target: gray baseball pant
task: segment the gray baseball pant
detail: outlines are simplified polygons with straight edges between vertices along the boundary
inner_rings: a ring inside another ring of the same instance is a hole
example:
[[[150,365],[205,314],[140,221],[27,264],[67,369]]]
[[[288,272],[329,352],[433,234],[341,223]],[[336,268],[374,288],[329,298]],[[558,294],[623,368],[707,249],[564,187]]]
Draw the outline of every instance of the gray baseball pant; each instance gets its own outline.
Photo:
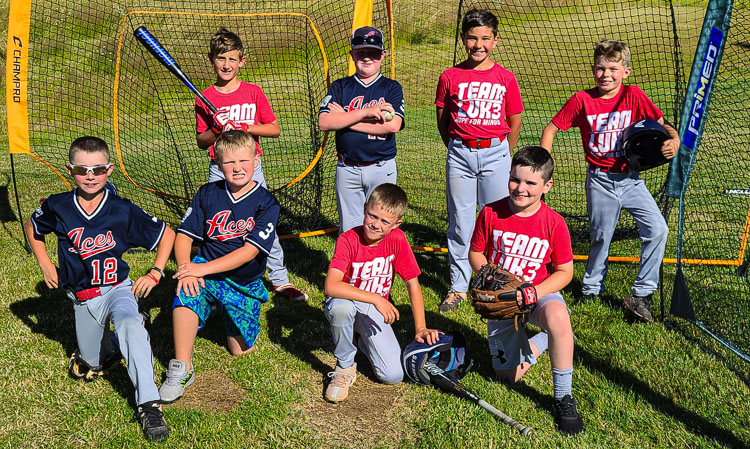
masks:
[[[396,384],[402,381],[404,373],[401,364],[401,349],[391,325],[384,322],[382,314],[372,304],[340,298],[327,297],[325,303],[325,311],[329,322],[335,348],[334,353],[337,359],[337,365],[344,369],[353,365],[358,346],[369,360],[375,373],[379,380],[386,384]],[[353,341],[355,331],[358,335],[357,346]]]
[[[364,216],[364,204],[374,188],[384,183],[397,183],[397,171],[395,158],[384,161],[380,161],[370,165],[360,165],[348,164],[341,159],[337,164],[335,178],[335,186],[340,228],[339,233],[342,233],[352,228],[363,224]]]
[[[128,279],[119,285],[101,287],[101,295],[82,302],[77,300],[73,292],[68,292],[68,296],[73,302],[77,341],[81,357],[91,366],[98,366],[103,358],[113,351],[110,342],[110,320],[114,325],[114,329],[117,336],[120,350],[126,362],[128,374],[135,388],[135,401],[137,405],[147,402],[160,400],[160,396],[154,380],[154,365],[149,335],[144,326],[143,318],[139,312],[137,300],[130,290],[133,284],[132,280]]]
[[[634,295],[647,296],[657,289],[659,277],[659,269],[664,255],[668,232],[668,227],[656,203],[644,182],[636,172],[618,173],[604,172],[598,169],[588,168],[586,182],[587,207],[590,223],[590,250],[585,274],[582,281],[582,293],[597,295],[604,291],[604,283],[608,268],[608,257],[610,244],[622,209],[627,210],[634,218],[642,241],[639,271],[631,290]]]
[[[447,233],[451,288],[458,292],[467,292],[472,271],[468,259],[469,250],[477,213],[477,205],[481,208],[486,204],[508,196],[508,184],[511,162],[509,147],[506,139],[494,138],[488,148],[476,149],[463,146],[461,139],[450,139],[446,162],[446,193],[449,224]]]

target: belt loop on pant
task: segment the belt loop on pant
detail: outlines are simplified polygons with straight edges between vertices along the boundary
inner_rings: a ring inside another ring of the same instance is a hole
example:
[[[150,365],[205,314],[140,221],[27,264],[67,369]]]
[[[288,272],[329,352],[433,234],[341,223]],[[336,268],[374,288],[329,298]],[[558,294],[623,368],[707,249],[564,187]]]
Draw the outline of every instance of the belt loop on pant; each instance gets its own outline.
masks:
[[[477,149],[481,149],[488,148],[492,146],[492,138],[487,138],[485,139],[461,139],[462,144],[467,147]],[[503,135],[498,138],[500,144],[505,140],[506,136],[507,135]]]
[[[599,166],[589,165],[589,170],[594,171],[600,171],[605,173],[620,174],[627,173],[628,171],[627,167],[626,166],[624,170],[616,169],[612,168],[614,167],[605,167]]]
[[[347,165],[358,166],[369,166],[374,165],[380,162],[380,161],[367,162],[355,161],[348,159],[344,158],[344,156],[340,154],[338,156],[338,160],[343,163]]]

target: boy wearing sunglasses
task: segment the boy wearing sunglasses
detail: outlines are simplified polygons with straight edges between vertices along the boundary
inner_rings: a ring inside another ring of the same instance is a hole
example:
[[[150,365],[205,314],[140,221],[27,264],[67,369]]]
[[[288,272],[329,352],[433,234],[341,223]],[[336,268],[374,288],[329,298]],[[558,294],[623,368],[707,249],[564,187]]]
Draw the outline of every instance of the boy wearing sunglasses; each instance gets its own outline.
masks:
[[[138,418],[145,436],[149,441],[162,441],[168,437],[169,431],[161,410],[159,393],[154,381],[153,357],[143,317],[139,312],[136,297],[146,297],[164,276],[163,270],[172,250],[175,234],[164,222],[148,214],[128,200],[119,197],[107,187],[107,180],[113,169],[107,145],[102,139],[87,136],[76,139],[69,149],[69,163],[66,167],[76,186],[73,191],[52,195],[44,201],[24,225],[32,250],[43,273],[44,281],[49,289],[64,287],[73,306],[78,350],[72,354],[68,365],[70,377],[91,381],[118,363],[122,356],[126,361],[128,374],[134,386]],[[133,247],[142,247],[157,251],[154,266],[134,282],[129,277],[129,267],[122,257],[124,252]],[[44,235],[54,233],[58,242],[58,269],[46,252]],[[115,335],[110,336],[110,323],[114,325]]]
[[[319,109],[318,126],[321,131],[336,131],[336,146],[338,157],[335,177],[340,233],[362,224],[364,217],[364,204],[371,191],[382,183],[397,183],[395,133],[404,128],[404,104],[402,86],[397,82],[380,74],[381,64],[386,54],[382,32],[377,28],[366,26],[356,29],[352,35],[350,53],[356,69],[355,74],[333,82]]]

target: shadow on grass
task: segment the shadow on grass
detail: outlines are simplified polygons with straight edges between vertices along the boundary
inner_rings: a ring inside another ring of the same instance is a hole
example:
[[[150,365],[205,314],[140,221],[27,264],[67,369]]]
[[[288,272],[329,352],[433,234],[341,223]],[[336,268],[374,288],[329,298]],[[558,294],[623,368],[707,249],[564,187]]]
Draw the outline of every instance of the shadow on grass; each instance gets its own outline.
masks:
[[[305,302],[294,302],[274,299],[274,306],[266,312],[269,339],[300,360],[306,363],[323,376],[335,368],[321,360],[314,352],[323,350],[332,354],[334,350],[328,321],[322,307],[314,307]],[[470,347],[473,345],[480,349],[470,349],[472,354],[487,350],[486,339],[475,331],[440,314],[426,311],[427,327],[439,329],[446,332],[460,332],[465,336]],[[393,327],[397,338],[402,348],[414,339],[413,319],[410,304],[397,305],[400,317]],[[374,382],[378,381],[368,361],[360,350],[355,358],[358,364],[358,371]],[[475,366],[484,371],[492,369],[491,365],[485,366],[475,360]]]
[[[333,352],[333,346],[331,340],[328,321],[321,307],[314,307],[303,301],[291,301],[273,297],[273,307],[266,311],[267,331],[269,339],[300,360],[306,363],[323,375],[333,369],[317,357],[313,351],[324,350],[328,352]]]
[[[8,176],[4,185],[0,185],[0,223],[6,232],[8,237],[16,241],[20,247],[24,248],[27,253],[31,254],[30,248],[23,237],[23,225],[15,214],[11,202],[9,188],[10,180]],[[18,237],[18,231],[20,231],[21,238]]]
[[[40,296],[17,301],[10,304],[9,309],[20,320],[34,333],[42,335],[50,340],[59,342],[64,350],[66,359],[78,348],[76,337],[74,314],[72,304],[63,289],[49,290],[43,282],[39,282],[35,287]],[[101,378],[95,381],[105,381],[112,385],[114,391],[127,400],[129,405],[135,409],[134,388],[127,373],[124,363],[120,363]],[[84,382],[82,381],[69,378],[69,382]],[[67,362],[66,364],[66,377],[67,375]]]
[[[611,363],[592,354],[577,344],[574,353],[574,366],[584,366],[591,372],[597,371],[612,383],[620,385],[626,390],[633,391],[637,396],[646,401],[657,411],[678,421],[697,436],[710,438],[725,446],[738,449],[747,447],[746,443],[740,440],[725,428],[720,427],[694,412],[676,404],[672,398],[663,395],[653,390],[649,385],[632,374],[612,366]]]
[[[284,263],[288,270],[317,288],[322,291],[328,267],[330,261],[325,251],[310,248],[299,238],[282,240],[281,242],[284,253]],[[334,233],[324,234],[334,243],[338,235],[335,231]]]
[[[19,319],[34,333],[44,335],[47,339],[59,342],[68,357],[77,349],[73,308],[71,303],[63,289],[50,290],[46,287],[45,282],[41,281],[36,284],[36,290],[39,296],[28,298],[11,303],[9,307],[10,311]]]

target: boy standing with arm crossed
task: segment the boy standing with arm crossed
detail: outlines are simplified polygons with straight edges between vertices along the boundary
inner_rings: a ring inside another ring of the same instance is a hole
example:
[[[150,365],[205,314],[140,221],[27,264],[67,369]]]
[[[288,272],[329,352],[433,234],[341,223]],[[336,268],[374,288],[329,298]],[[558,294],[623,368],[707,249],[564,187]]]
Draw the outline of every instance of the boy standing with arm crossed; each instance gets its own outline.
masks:
[[[402,87],[398,82],[383,76],[380,72],[382,61],[386,54],[382,32],[378,29],[370,26],[357,28],[352,35],[350,53],[356,68],[356,74],[335,81],[331,86],[319,109],[318,126],[321,131],[336,131],[336,146],[338,157],[335,179],[336,198],[339,217],[340,234],[362,223],[362,207],[373,189],[382,183],[396,183],[397,171],[395,158],[397,153],[395,133],[404,128],[404,104]]]

